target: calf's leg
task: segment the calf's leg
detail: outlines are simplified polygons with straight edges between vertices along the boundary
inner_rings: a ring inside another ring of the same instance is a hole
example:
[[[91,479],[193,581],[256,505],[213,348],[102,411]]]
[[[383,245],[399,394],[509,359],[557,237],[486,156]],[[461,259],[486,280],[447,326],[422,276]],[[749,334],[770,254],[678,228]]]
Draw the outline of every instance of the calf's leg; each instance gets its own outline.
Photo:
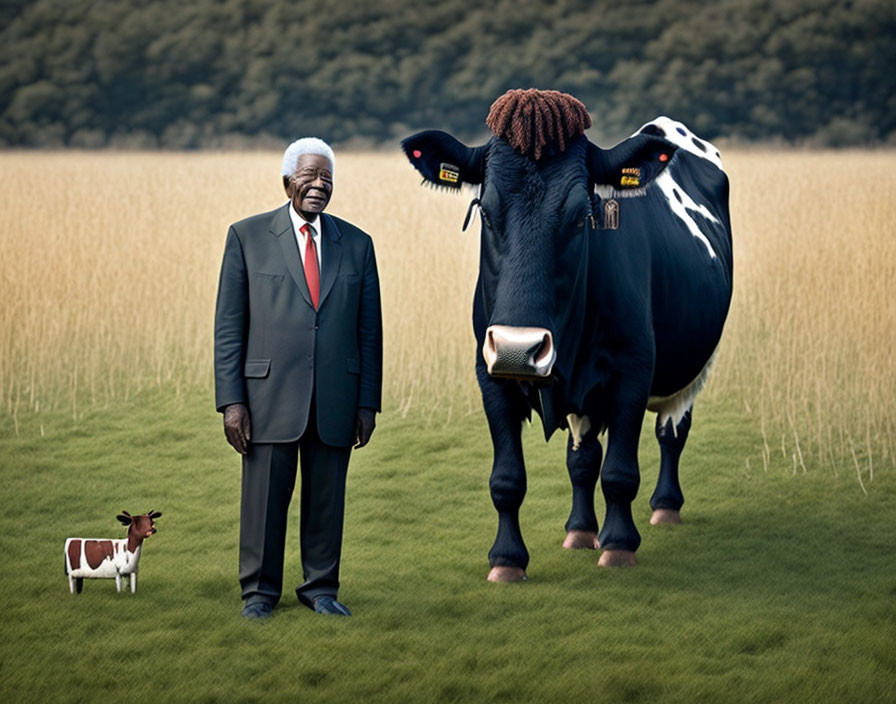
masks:
[[[676,426],[670,417],[662,424],[658,413],[655,431],[661,454],[660,468],[657,485],[650,501],[650,505],[653,511],[650,521],[651,525],[680,523],[680,510],[684,502],[679,480],[679,461],[691,427],[692,409],[688,409]]]

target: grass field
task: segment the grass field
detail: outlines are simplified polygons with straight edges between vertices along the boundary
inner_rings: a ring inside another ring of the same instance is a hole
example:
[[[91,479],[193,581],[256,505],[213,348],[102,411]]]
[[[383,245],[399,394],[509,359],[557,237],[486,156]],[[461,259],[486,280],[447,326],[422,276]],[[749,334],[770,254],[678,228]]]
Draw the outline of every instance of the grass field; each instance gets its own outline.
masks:
[[[393,155],[340,155],[332,211],[363,226],[375,239],[382,283],[386,355],[384,411],[371,445],[354,455],[350,472],[342,596],[357,615],[346,622],[319,618],[287,597],[270,624],[243,623],[236,584],[239,460],[224,442],[211,395],[212,311],[226,225],[280,204],[277,154],[0,154],[0,477],[6,498],[0,520],[0,545],[7,567],[0,575],[0,596],[8,614],[0,643],[0,694],[23,703],[131,698],[207,702],[282,700],[404,702],[574,701],[677,702],[896,702],[896,593],[894,505],[896,498],[896,306],[896,184],[889,152],[735,152],[727,156],[736,252],[735,298],[714,374],[698,405],[683,463],[684,525],[669,530],[646,525],[658,454],[648,418],[641,456],[642,483],[634,514],[644,538],[636,569],[598,570],[596,554],[560,550],[569,499],[561,434],[545,446],[536,427],[524,433],[530,482],[521,520],[532,560],[525,585],[489,585],[484,579],[497,519],[487,489],[491,452],[472,369],[475,350],[469,318],[478,254],[478,235],[459,232],[468,199],[422,190],[412,169]],[[111,581],[88,581],[80,597],[69,596],[61,553],[65,536],[123,536],[114,514],[154,509],[165,513],[144,550],[139,593],[117,595]],[[298,514],[290,522],[288,563],[296,570]],[[284,587],[288,596],[299,575],[291,573]]]
[[[867,497],[848,475],[749,471],[738,458],[758,438],[737,409],[718,409],[696,424],[683,460],[684,525],[651,529],[647,501],[656,475],[657,451],[648,427],[642,446],[643,484],[634,512],[644,539],[636,569],[600,570],[595,552],[561,550],[569,499],[561,435],[545,446],[536,427],[525,432],[530,487],[521,517],[532,560],[525,585],[494,585],[486,582],[487,554],[497,522],[486,490],[490,453],[486,431],[474,415],[421,432],[419,423],[394,413],[383,418],[370,446],[354,454],[350,474],[341,597],[356,612],[352,620],[320,617],[296,603],[298,516],[291,516],[284,600],[269,624],[243,622],[236,579],[239,461],[220,436],[219,420],[204,395],[176,399],[156,393],[83,415],[76,424],[65,412],[50,413],[53,430],[42,437],[29,418],[18,439],[8,433],[0,442],[6,503],[0,521],[0,544],[6,563],[0,594],[7,615],[0,650],[0,690],[10,702],[152,700],[156,701],[475,702],[617,701],[628,702],[892,702],[896,675],[896,581],[892,559],[896,535],[892,514],[896,485],[892,473],[877,478]],[[158,533],[145,543],[137,595],[115,593],[113,580],[86,581],[82,596],[69,596],[61,546],[66,535],[116,536],[123,533],[113,516],[120,509],[163,511]]]

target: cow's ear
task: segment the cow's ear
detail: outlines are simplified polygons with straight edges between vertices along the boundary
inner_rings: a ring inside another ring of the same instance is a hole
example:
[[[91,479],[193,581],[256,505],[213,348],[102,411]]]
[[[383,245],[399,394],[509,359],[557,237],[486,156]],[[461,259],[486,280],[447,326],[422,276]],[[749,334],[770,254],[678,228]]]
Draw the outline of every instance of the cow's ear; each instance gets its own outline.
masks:
[[[619,191],[624,191],[642,188],[648,184],[660,174],[669,162],[677,149],[674,144],[658,136],[649,134],[639,134],[626,140],[609,150],[604,150],[589,142],[587,152],[587,165],[591,179],[597,185],[608,185]]]
[[[480,184],[483,180],[487,145],[471,148],[462,143],[446,132],[435,130],[427,130],[410,136],[402,141],[402,149],[411,163],[430,184],[451,189],[458,189],[464,184]]]
[[[146,514],[153,520],[162,516],[162,513],[157,511],[151,511]]]
[[[132,520],[131,516],[127,512],[123,512],[115,517],[119,520],[122,524],[127,526],[131,524]]]

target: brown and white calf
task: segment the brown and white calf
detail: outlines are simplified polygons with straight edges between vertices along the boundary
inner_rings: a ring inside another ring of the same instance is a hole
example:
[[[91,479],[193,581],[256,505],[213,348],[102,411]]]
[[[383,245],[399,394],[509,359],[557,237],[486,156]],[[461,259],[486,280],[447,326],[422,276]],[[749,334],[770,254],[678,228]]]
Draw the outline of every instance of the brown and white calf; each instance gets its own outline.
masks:
[[[154,527],[154,520],[162,515],[160,512],[150,511],[142,515],[132,516],[125,510],[116,517],[124,525],[128,526],[127,538],[121,539],[98,539],[68,538],[65,542],[65,571],[69,578],[70,592],[81,594],[84,578],[115,578],[117,591],[121,592],[121,575],[130,575],[130,587],[132,594],[136,591],[138,567],[143,541],[158,530]]]

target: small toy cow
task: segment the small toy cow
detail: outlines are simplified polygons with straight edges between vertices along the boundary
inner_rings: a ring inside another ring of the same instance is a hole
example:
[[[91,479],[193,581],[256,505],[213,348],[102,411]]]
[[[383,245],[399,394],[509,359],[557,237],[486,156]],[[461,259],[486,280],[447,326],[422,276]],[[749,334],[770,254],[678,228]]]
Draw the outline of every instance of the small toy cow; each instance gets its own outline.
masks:
[[[153,520],[163,515],[159,512],[150,511],[143,515],[132,516],[125,510],[116,517],[124,525],[129,526],[126,539],[96,539],[68,538],[65,542],[65,571],[69,578],[70,592],[81,594],[84,578],[115,578],[117,591],[121,592],[121,575],[130,575],[130,586],[132,594],[136,591],[137,575],[143,540],[157,531]]]

